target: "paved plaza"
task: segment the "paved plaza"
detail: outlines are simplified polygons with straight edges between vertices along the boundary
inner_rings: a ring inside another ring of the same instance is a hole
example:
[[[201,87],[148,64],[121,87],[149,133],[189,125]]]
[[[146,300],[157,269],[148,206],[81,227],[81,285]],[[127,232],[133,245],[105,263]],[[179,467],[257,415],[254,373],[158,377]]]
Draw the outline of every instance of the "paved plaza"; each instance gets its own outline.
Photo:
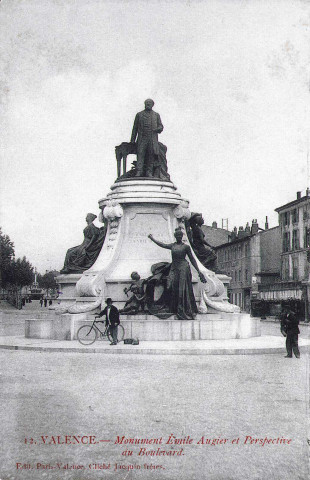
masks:
[[[263,355],[106,355],[9,350],[0,350],[1,366],[1,419],[3,444],[0,479],[5,480],[34,480],[43,478],[57,480],[127,479],[210,480],[272,479],[277,480],[308,480],[308,414],[309,390],[308,386],[309,354],[302,354],[301,359],[284,359],[283,353]],[[278,325],[272,323],[262,323],[263,335],[277,335]],[[302,327],[302,336],[308,337],[308,327]],[[130,439],[140,440],[140,444],[131,445]]]

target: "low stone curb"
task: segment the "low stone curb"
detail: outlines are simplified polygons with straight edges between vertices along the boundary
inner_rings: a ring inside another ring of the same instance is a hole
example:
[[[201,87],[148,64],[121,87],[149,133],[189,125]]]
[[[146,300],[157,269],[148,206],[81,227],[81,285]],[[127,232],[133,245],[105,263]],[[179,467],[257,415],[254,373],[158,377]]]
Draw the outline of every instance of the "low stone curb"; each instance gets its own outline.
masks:
[[[84,354],[91,353],[109,354],[158,355],[246,355],[269,354],[286,354],[285,341],[283,338],[283,346],[279,346],[279,343],[273,347],[261,345],[246,347],[244,345],[235,347],[231,345],[224,346],[214,345],[213,349],[210,344],[204,346],[202,342],[198,347],[197,342],[191,346],[188,341],[185,345],[183,342],[176,342],[172,345],[165,345],[165,341],[158,345],[149,345],[153,342],[140,342],[140,345],[136,346],[130,344],[126,346],[122,344],[112,347],[106,342],[103,344],[95,346],[82,346],[76,342],[64,342],[52,341],[56,343],[51,346],[51,341],[39,343],[35,342],[31,345],[31,340],[27,339],[27,344],[23,344],[24,338],[17,337],[5,342],[0,340],[0,349],[11,350],[46,352],[80,353]],[[303,353],[310,352],[310,340],[304,339],[300,339],[300,351]],[[236,344],[239,341],[235,340]],[[261,337],[256,338],[261,339]]]

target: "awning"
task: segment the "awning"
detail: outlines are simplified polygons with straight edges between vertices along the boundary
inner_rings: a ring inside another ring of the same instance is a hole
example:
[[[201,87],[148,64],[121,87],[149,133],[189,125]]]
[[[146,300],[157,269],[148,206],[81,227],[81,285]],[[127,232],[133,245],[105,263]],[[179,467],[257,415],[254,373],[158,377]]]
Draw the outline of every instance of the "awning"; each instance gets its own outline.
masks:
[[[299,299],[299,301],[302,297],[302,290],[300,289],[288,289],[290,290],[284,289],[286,290],[269,291],[265,291],[259,292],[259,297],[260,299],[269,300],[286,300],[290,298]]]

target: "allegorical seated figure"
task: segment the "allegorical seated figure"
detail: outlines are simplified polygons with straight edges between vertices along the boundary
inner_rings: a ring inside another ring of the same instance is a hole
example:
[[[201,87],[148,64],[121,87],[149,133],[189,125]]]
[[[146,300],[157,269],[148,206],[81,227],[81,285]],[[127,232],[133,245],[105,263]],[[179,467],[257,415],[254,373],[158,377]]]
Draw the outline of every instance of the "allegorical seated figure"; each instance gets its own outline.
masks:
[[[145,297],[144,288],[145,280],[142,280],[140,276],[137,272],[131,272],[131,278],[133,281],[129,287],[124,289],[124,293],[127,294],[132,291],[132,295],[129,299],[125,304],[124,308],[119,312],[122,314],[136,314],[140,310],[144,311],[144,303]]]
[[[62,274],[79,273],[89,269],[95,262],[100,252],[103,245],[106,234],[106,226],[99,228],[92,223],[98,217],[92,213],[88,213],[86,217],[87,225],[83,231],[84,237],[83,243],[81,245],[68,249],[65,259],[63,268],[61,271]]]
[[[205,277],[199,269],[197,263],[192,254],[190,246],[185,244],[182,242],[183,234],[181,230],[177,228],[174,235],[177,242],[170,244],[166,244],[159,241],[155,240],[151,234],[148,236],[154,243],[163,248],[171,250],[172,260],[168,274],[166,278],[166,287],[168,294],[166,297],[169,303],[165,306],[168,312],[168,313],[176,315],[178,319],[186,319],[184,320],[194,319],[198,311],[193,291],[191,269],[186,257],[188,257],[190,261],[198,273],[201,282],[205,283],[206,281]]]
[[[200,213],[193,213],[191,217],[188,223],[189,223],[188,236],[193,249],[199,260],[205,267],[213,271],[216,269],[216,264],[217,256],[213,248],[208,243],[205,239],[205,235],[201,227],[204,223],[204,219]]]

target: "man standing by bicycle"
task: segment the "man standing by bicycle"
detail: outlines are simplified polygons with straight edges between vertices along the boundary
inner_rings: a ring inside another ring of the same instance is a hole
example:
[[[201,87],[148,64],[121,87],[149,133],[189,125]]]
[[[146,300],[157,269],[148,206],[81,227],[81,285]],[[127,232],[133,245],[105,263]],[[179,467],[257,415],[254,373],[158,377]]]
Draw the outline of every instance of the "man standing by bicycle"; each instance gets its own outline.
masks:
[[[117,340],[118,326],[120,323],[119,316],[119,312],[117,308],[111,303],[113,303],[111,298],[107,298],[106,301],[107,306],[102,310],[98,316],[98,318],[104,316],[105,314],[106,322],[106,326],[108,327],[113,340],[111,344],[109,345],[117,345]]]

